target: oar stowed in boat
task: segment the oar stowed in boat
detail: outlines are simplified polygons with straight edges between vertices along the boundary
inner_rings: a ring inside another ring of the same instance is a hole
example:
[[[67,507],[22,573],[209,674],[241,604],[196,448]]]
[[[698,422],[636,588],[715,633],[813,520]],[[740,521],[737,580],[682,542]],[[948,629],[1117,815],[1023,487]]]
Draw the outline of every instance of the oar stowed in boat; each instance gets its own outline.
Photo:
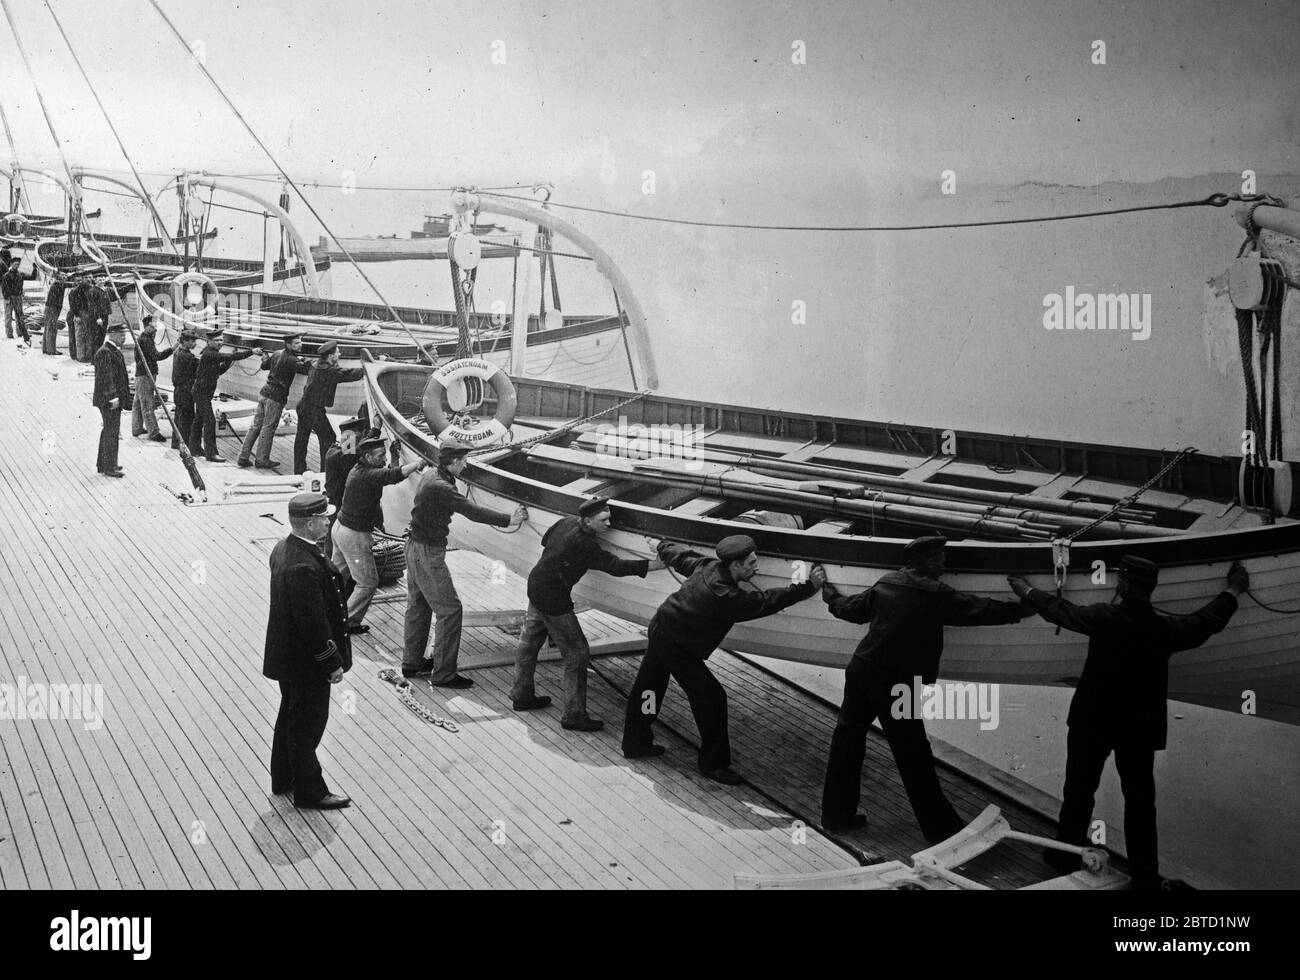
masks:
[[[1089,519],[1112,515],[1111,505],[1083,500],[1070,500],[1033,494],[1007,492],[945,484],[935,484],[894,476],[860,471],[831,464],[804,462],[691,446],[679,450],[679,455],[708,462],[729,464],[782,477],[806,476],[814,478],[844,481],[869,488],[917,494],[924,496],[986,504],[1008,508],[1051,512]],[[1154,519],[1153,511],[1132,507],[1122,507],[1113,513],[1120,521],[1151,523]],[[624,438],[614,442],[615,454],[621,457],[652,459],[656,457],[644,449],[632,450],[635,440]],[[588,447],[594,441],[601,452],[611,436],[592,434],[577,440]]]
[[[898,523],[909,526],[938,528],[1009,540],[1048,541],[1061,528],[1054,514],[997,514],[997,509],[937,500],[903,502],[897,499],[879,499],[848,483],[832,488],[824,481],[793,481],[759,475],[739,467],[679,459],[634,460],[593,454],[585,451],[537,445],[529,452],[552,464],[592,475],[627,478],[699,491],[729,499],[795,504],[806,510]],[[1169,530],[1140,525],[1132,526],[1109,522],[1103,531],[1117,537],[1152,537],[1170,534]],[[844,487],[855,492],[853,497],[844,492]]]
[[[1047,529],[1028,526],[1025,522],[976,517],[943,510],[854,500],[800,490],[796,484],[768,479],[740,470],[708,464],[704,468],[713,472],[702,474],[684,471],[686,466],[699,466],[693,462],[678,460],[636,462],[614,458],[598,459],[589,453],[537,445],[528,451],[549,463],[586,474],[626,479],[693,490],[730,499],[737,499],[771,505],[776,502],[797,505],[804,510],[898,523],[923,528],[938,528],[1008,540],[1048,541],[1052,535]]]

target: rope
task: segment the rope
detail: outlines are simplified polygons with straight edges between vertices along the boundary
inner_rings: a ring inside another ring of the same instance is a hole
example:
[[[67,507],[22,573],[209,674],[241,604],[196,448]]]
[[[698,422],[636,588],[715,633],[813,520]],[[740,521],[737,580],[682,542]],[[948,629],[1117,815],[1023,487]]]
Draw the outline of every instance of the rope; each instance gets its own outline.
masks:
[[[601,208],[551,202],[554,206],[578,211],[659,223],[712,228],[775,231],[852,232],[910,231],[1017,225],[1079,219],[1122,214],[1203,206],[1223,207],[1232,201],[1253,201],[1266,199],[1267,195],[1248,195],[1215,193],[1204,198],[1170,203],[1036,217],[963,222],[908,225],[825,226],[815,225],[786,225],[716,222],[654,216]],[[520,196],[480,191],[488,196],[533,204],[533,199]]]
[[[1265,610],[1285,615],[1295,615],[1300,614],[1300,608],[1294,609],[1285,609],[1269,605],[1263,602],[1248,588],[1245,592],[1255,603]]]
[[[579,426],[609,414],[652,394],[651,390],[643,390],[599,412],[569,422],[559,427],[518,443],[513,443],[508,447],[512,452],[525,449],[532,445],[551,440]],[[470,456],[501,451],[502,446],[477,448],[470,451]]]
[[[75,186],[72,171],[54,126],[10,10],[8,0],[0,0],[30,80],[36,92],[41,108],[70,184]],[[94,253],[85,248],[88,255],[97,256],[104,269],[125,326],[137,347],[139,342],[135,330],[131,326],[125,303],[114,279],[107,255],[98,245],[83,208],[75,208],[85,235],[94,247]],[[199,492],[206,492],[206,487],[189,450],[183,434],[178,434],[178,451],[193,485]],[[160,401],[166,420],[176,433],[176,426],[172,416],[165,403]],[[146,362],[141,359],[148,377],[156,385],[156,378]]]
[[[63,26],[50,3],[46,0],[46,7],[92,95],[115,139],[120,150],[141,190],[141,195],[145,202],[164,241],[172,247],[174,253],[179,257],[179,253],[161,217],[154,206],[152,199],[124,144],[95,87],[91,82],[87,73]]]
[[[240,112],[202,62],[194,58],[194,63],[279,172],[284,181],[295,191],[313,216],[347,258],[393,317],[402,327],[423,355],[436,365],[436,359],[407,327],[383,293],[340,241],[326,222]],[[193,52],[177,28],[160,6],[157,0],[149,1],[176,38],[178,43],[192,56]],[[301,258],[308,263],[313,261],[310,254]]]

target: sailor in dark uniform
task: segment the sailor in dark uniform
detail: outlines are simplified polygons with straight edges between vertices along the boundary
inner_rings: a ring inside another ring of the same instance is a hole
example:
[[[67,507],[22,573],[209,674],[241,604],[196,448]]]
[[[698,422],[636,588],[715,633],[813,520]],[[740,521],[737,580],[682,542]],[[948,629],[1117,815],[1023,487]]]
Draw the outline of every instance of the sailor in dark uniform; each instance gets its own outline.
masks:
[[[174,405],[171,447],[177,449],[182,441],[188,445],[193,427],[195,412],[193,387],[198,365],[198,357],[192,353],[199,334],[187,326],[180,334],[174,353],[172,376]]]
[[[353,663],[341,579],[321,554],[319,544],[333,510],[322,493],[305,493],[294,496],[288,505],[291,534],[275,546],[270,557],[270,605],[264,657],[263,675],[279,682],[282,699],[275,726],[270,767],[273,794],[294,793],[294,804],[300,808],[337,809],[350,805],[348,797],[330,793],[315,754],[328,723],[331,684],[339,684]]]
[[[1229,570],[1225,589],[1195,612],[1185,615],[1162,614],[1151,607],[1151,596],[1158,580],[1158,567],[1137,556],[1122,557],[1116,591],[1120,602],[1077,606],[1053,594],[1033,588],[1020,576],[1007,577],[1012,589],[1046,620],[1089,637],[1088,655],[1068,713],[1067,763],[1057,838],[1072,845],[1087,846],[1095,794],[1107,759],[1113,750],[1124,799],[1124,823],[1129,865],[1135,890],[1159,889],[1154,770],[1155,752],[1166,748],[1168,667],[1170,655],[1200,646],[1211,636],[1223,630],[1238,607],[1237,596],[1249,588],[1249,574],[1235,561]],[[1043,857],[1062,873],[1079,869],[1078,857],[1047,849]]]
[[[379,430],[370,430],[366,419],[356,417],[341,423],[339,441],[329,447],[325,455],[323,469],[325,477],[325,492],[334,506],[341,508],[347,477],[359,459],[356,449],[359,440],[371,436],[379,437]]]
[[[881,577],[872,587],[857,595],[844,597],[830,584],[823,585],[823,597],[834,617],[870,627],[846,668],[843,701],[830,746],[822,803],[822,825],[829,831],[846,831],[866,826],[866,816],[857,812],[867,732],[874,720],[879,719],[922,833],[930,843],[942,842],[964,826],[939,784],[922,718],[895,717],[892,709],[899,696],[895,689],[902,685],[910,705],[920,697],[915,684],[930,685],[936,682],[943,645],[943,627],[1018,623],[1023,611],[1020,602],[1006,602],[959,592],[939,581],[945,567],[945,537],[934,535],[919,538],[906,545],[904,568]]]
[[[588,716],[586,699],[589,646],[574,610],[571,590],[587,571],[594,569],[615,576],[645,576],[649,571],[664,568],[663,560],[622,559],[602,549],[597,538],[610,528],[609,498],[599,497],[582,502],[578,517],[565,517],[550,527],[542,537],[543,555],[527,577],[528,606],[516,653],[516,672],[511,694],[513,709],[521,711],[547,707],[552,698],[536,695],[534,681],[538,653],[548,633],[558,646],[564,659],[565,706],[560,725],[567,730],[600,731],[604,722]]]
[[[685,690],[700,734],[699,769],[704,776],[726,784],[739,784],[743,779],[731,769],[726,693],[705,663],[735,623],[772,615],[814,594],[825,580],[823,570],[815,567],[809,581],[767,591],[745,586],[759,570],[754,540],[739,534],[719,541],[716,560],[668,542],[661,542],[656,551],[666,566],[688,577],[679,590],[664,601],[649,623],[647,648],[627,701],[622,746],[625,759],[661,755],[664,747],[653,744],[652,723],[659,713],[670,676]]]
[[[382,494],[385,487],[399,483],[426,465],[421,458],[401,466],[383,467],[387,447],[381,437],[363,440],[357,447],[359,459],[348,476],[338,517],[331,530],[332,553],[331,564],[342,575],[353,580],[355,586],[348,599],[348,628],[351,633],[362,633],[370,631],[363,621],[379,584],[379,577],[373,553],[373,529],[383,525]]]
[[[275,354],[263,356],[260,369],[269,372],[266,384],[260,389],[257,407],[242,444],[236,463],[241,467],[255,466],[260,469],[271,469],[281,465],[270,460],[273,441],[283,409],[288,400],[291,387],[297,375],[307,375],[310,370],[310,361],[298,355],[302,346],[302,333],[286,335],[283,339],[284,348]],[[332,501],[336,507],[340,501]]]
[[[309,443],[312,433],[317,435],[321,465],[329,448],[336,440],[335,431],[325,411],[333,405],[338,384],[360,380],[364,375],[364,368],[343,369],[338,366],[339,356],[337,341],[328,341],[319,348],[317,360],[312,366],[302,395],[297,405],[298,425],[294,445],[294,473],[299,474],[306,472]]]
[[[199,359],[193,387],[195,415],[191,430],[190,445],[193,453],[202,451],[207,461],[219,463],[227,461],[217,453],[216,436],[216,420],[212,405],[218,381],[234,362],[262,353],[261,348],[227,353],[221,352],[223,329],[215,328],[208,332],[205,347]]]

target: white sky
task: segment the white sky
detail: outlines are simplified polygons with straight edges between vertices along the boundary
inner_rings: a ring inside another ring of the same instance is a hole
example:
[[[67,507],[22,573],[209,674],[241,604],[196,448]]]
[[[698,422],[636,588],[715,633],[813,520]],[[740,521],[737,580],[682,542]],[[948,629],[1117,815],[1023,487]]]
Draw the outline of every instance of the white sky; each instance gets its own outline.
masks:
[[[184,36],[202,44],[208,66],[296,178],[333,180],[346,168],[375,184],[561,177],[576,161],[617,147],[622,155],[689,157],[718,150],[710,140],[724,127],[730,135],[726,166],[744,166],[748,156],[785,178],[813,156],[897,183],[951,168],[979,180],[1093,183],[1254,168],[1262,173],[1294,170],[1300,112],[1294,99],[1300,4],[1163,0],[1117,2],[752,2],[421,2],[161,0]],[[191,166],[250,173],[272,170],[144,0],[52,0],[136,161],[149,171]],[[120,169],[123,162],[42,1],[9,0],[58,128],[76,162]],[[0,90],[24,163],[58,164],[12,38],[0,24]],[[1090,64],[1092,40],[1107,41],[1107,66]],[[791,42],[807,44],[807,65],[791,64]],[[494,41],[504,42],[505,65],[492,64]]]

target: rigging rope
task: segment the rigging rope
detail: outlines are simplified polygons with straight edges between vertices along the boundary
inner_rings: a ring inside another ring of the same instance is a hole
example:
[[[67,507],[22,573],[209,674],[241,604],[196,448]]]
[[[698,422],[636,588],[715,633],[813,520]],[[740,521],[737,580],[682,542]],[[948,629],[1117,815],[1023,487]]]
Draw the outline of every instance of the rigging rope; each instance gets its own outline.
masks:
[[[92,95],[115,139],[120,150],[141,190],[141,194],[164,240],[179,257],[179,252],[171,238],[161,217],[154,206],[152,199],[124,144],[95,87],[91,82],[87,73],[62,24],[48,0],[46,0],[46,7]]]
[[[904,225],[821,226],[817,225],[787,225],[717,222],[657,216],[548,201],[554,206],[578,211],[659,223],[711,228],[778,231],[849,232],[910,231],[1002,226],[1051,222],[1132,213],[1202,206],[1223,207],[1234,200],[1246,202],[1266,199],[1267,195],[1248,195],[1215,193],[1204,198],[1178,202],[1036,217],[962,222]],[[480,190],[483,195],[532,204],[534,199],[518,196]]]
[[[47,108],[9,6],[9,0],[0,0],[24,64],[28,76],[36,92],[38,100],[61,161],[71,184],[75,187],[72,171]],[[83,208],[75,208],[85,235],[94,247],[94,253],[85,248],[86,253],[101,262],[107,276],[107,281],[114,295],[126,329],[130,332],[133,342],[138,346],[138,338],[131,324],[126,305],[114,279],[108,257],[98,245]],[[178,438],[178,446],[181,459],[196,490],[206,493],[206,487],[184,438]],[[175,433],[176,426],[172,416],[165,403],[160,401],[166,419]],[[156,386],[156,377],[145,362],[146,375]]]
[[[436,365],[436,358],[410,331],[379,288],[354,259],[310,201],[303,193],[231,100],[201,60],[194,56],[193,50],[156,0],[149,1],[183,48],[188,52],[199,71],[203,74],[277,170],[283,179],[298,195],[312,215],[353,265],[357,272],[407,333],[422,355]],[[304,262],[313,262],[312,256],[302,256]]]

